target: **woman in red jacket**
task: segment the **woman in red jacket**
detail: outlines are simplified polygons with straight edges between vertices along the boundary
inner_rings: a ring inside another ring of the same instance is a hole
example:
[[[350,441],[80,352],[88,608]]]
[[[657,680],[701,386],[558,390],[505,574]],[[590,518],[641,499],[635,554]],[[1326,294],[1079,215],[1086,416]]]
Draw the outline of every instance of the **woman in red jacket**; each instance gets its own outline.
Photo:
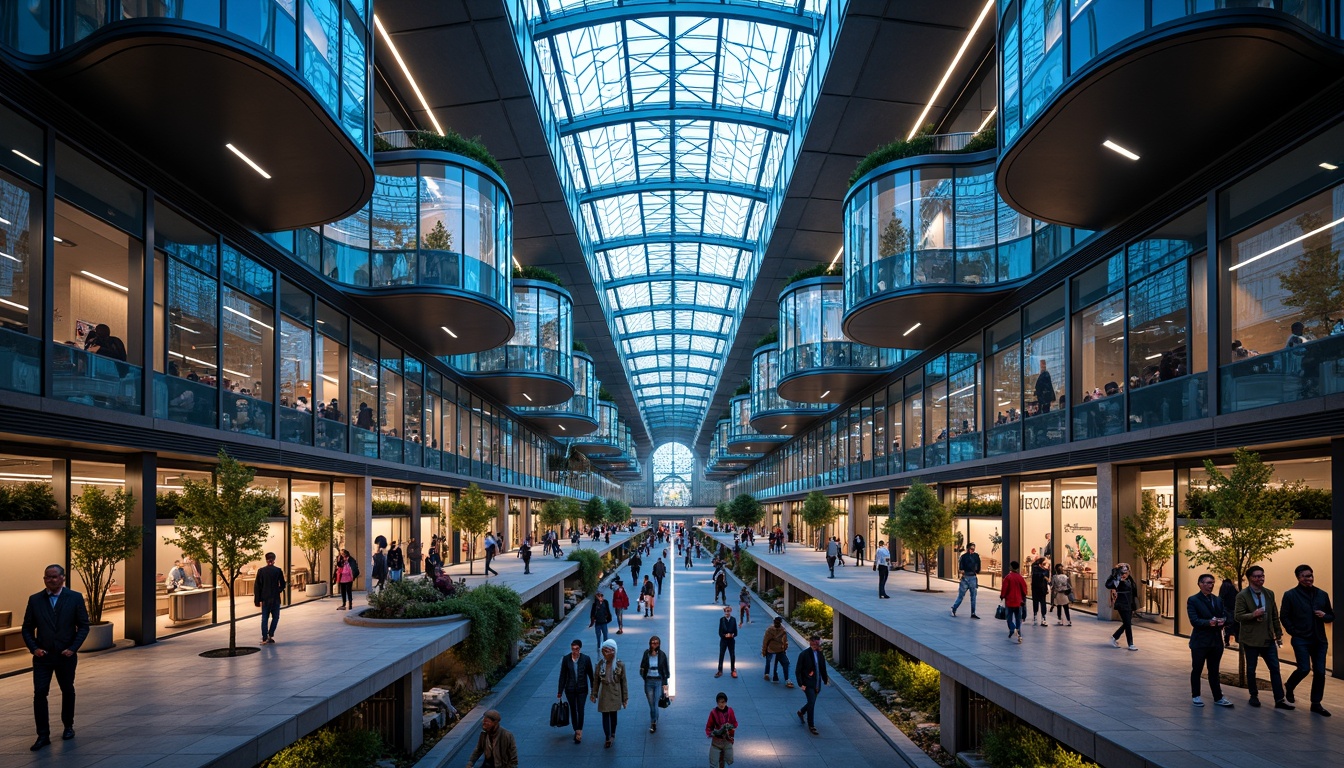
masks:
[[[1022,622],[1025,617],[1025,607],[1027,592],[1026,581],[1019,572],[1020,565],[1018,561],[1011,561],[1010,566],[1010,572],[1005,576],[1001,589],[1001,598],[1006,608],[1006,615],[1010,642],[1016,632],[1016,641],[1019,645],[1022,641],[1020,629]]]
[[[618,629],[616,634],[623,634],[623,612],[630,607],[630,603],[628,594],[624,588],[621,580],[618,576],[613,582],[613,592],[611,603],[615,613],[618,624]]]

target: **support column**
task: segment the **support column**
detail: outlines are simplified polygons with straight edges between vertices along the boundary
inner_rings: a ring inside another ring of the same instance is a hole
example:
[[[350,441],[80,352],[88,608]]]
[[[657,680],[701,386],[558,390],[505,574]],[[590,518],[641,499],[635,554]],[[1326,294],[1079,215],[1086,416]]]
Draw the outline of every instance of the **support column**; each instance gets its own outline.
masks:
[[[1123,484],[1118,470],[1112,463],[1102,463],[1097,466],[1097,525],[1096,560],[1095,565],[1097,578],[1096,599],[1097,617],[1099,621],[1112,621],[1113,613],[1107,595],[1105,583],[1115,563],[1123,561],[1122,538],[1120,531],[1120,510],[1124,501],[1121,497]]]
[[[847,667],[849,662],[847,649],[849,622],[838,610],[833,610],[832,629],[832,654],[833,664],[837,667]]]
[[[399,747],[407,754],[414,754],[423,743],[423,668],[418,666],[406,675],[398,680],[395,685],[397,710],[395,714],[396,738]]]
[[[795,606],[795,591],[790,582],[784,581],[782,587],[782,592],[784,603],[782,615],[786,618],[790,617]]]
[[[144,526],[139,547],[125,562],[125,637],[139,646],[156,643],[156,568],[155,555],[157,547],[156,515],[157,453],[143,452],[128,457],[125,465],[126,490],[134,496],[135,501],[130,520],[131,524]]]
[[[555,584],[551,589],[551,599],[554,618],[557,623],[565,617],[566,613],[566,607],[564,597],[564,580],[562,579]]]
[[[359,561],[360,576],[354,583],[353,589],[367,589],[372,569],[372,500],[373,496],[372,476],[346,476],[345,482],[344,528],[345,542],[344,547]]]
[[[949,755],[955,756],[959,750],[964,723],[960,698],[964,696],[965,688],[945,673],[940,675],[940,744],[945,752]]]
[[[792,524],[792,510],[794,502],[790,501],[782,501],[781,526],[785,534],[787,542],[792,542],[793,540],[790,534],[790,528]]]
[[[1012,559],[1011,554],[1018,545],[1021,537],[1020,523],[1021,515],[1020,478],[1015,476],[1003,476],[1001,483],[1001,495],[1003,507],[1002,528],[1002,541],[1000,547],[1000,569],[997,575],[1000,580],[1007,573],[1009,564]],[[993,588],[994,581],[990,580]]]
[[[494,530],[496,534],[497,548],[497,554],[502,554],[508,549],[510,540],[509,522],[510,498],[509,494],[502,494],[498,508]]]
[[[422,521],[422,495],[423,487],[419,484],[414,484],[410,490],[410,519],[409,526],[410,530],[408,538],[417,542],[419,546],[413,548],[408,545],[406,549],[406,556],[409,574],[413,576],[421,573],[423,558],[428,550],[425,542],[421,541]]]

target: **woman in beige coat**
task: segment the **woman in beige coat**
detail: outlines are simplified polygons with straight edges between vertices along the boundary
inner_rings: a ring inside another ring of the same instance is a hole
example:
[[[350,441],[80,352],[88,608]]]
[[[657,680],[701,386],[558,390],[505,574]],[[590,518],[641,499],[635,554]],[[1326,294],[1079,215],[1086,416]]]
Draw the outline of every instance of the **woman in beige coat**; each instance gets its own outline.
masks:
[[[620,709],[624,709],[628,701],[628,690],[626,672],[623,662],[616,660],[617,646],[616,641],[608,639],[601,644],[601,659],[598,663],[595,674],[595,686],[591,695],[591,701],[596,703],[601,716],[605,740],[604,747],[609,748],[617,726],[617,716]]]

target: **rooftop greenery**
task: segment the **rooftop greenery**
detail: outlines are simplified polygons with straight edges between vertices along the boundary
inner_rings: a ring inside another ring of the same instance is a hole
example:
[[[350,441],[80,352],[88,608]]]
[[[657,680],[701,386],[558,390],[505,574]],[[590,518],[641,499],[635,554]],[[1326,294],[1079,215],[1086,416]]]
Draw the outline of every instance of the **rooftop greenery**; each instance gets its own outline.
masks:
[[[931,127],[921,134],[909,139],[899,139],[877,148],[859,162],[849,178],[849,185],[852,186],[862,177],[879,166],[898,160],[928,154],[967,154],[997,148],[996,119],[991,119],[986,126],[972,137],[964,148],[955,151],[941,152],[935,149],[936,143]]]
[[[840,265],[837,261],[833,268],[829,265],[818,264],[808,268],[800,270],[792,274],[787,280],[785,285],[788,286],[800,281],[812,278],[827,276],[838,276],[842,274],[842,270]]]
[[[479,137],[468,138],[449,129],[443,136],[429,131],[407,131],[406,135],[414,148],[445,151],[461,155],[477,161],[489,168],[502,178],[505,178],[504,170]],[[400,149],[381,137],[374,136],[374,151],[391,151]]]
[[[778,327],[772,329],[761,337],[756,344],[756,349],[770,344],[774,344],[778,342]]]
[[[560,287],[564,287],[564,284],[557,274],[545,268],[534,266],[527,266],[519,267],[515,266],[513,273],[514,279],[522,279],[533,280],[551,283]]]

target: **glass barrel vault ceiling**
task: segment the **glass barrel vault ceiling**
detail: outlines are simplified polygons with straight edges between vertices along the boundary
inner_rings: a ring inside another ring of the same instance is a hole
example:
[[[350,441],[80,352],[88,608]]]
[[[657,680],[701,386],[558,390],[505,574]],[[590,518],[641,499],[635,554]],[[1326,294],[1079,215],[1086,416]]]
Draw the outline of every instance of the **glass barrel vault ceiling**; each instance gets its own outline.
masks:
[[[783,0],[684,2],[585,2],[581,0],[509,0],[507,5],[533,93],[597,293],[643,419],[656,445],[661,434],[692,435],[705,417],[792,171],[847,0]]]

